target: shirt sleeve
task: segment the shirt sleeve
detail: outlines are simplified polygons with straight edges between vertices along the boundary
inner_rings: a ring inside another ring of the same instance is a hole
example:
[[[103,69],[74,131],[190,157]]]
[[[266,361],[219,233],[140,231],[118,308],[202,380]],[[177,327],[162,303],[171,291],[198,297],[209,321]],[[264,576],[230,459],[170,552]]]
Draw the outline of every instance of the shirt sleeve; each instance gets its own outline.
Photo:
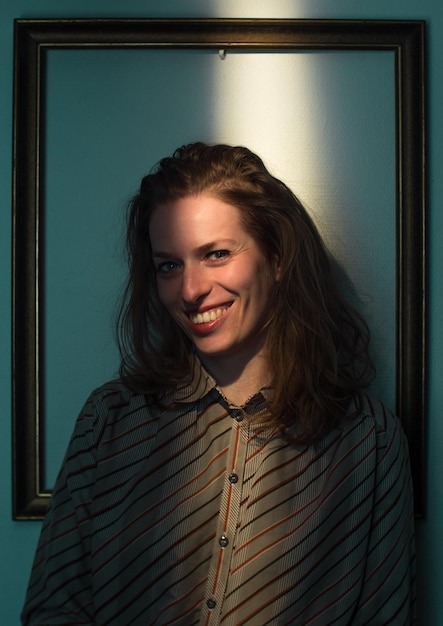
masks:
[[[380,404],[381,417],[377,437],[377,465],[375,475],[371,529],[368,546],[365,573],[360,600],[351,624],[358,626],[365,624],[373,626],[388,624],[408,625],[416,623],[416,579],[413,493],[407,440],[399,421]]]
[[[93,609],[90,558],[90,529],[92,490],[96,465],[96,438],[94,434],[97,429],[94,406],[91,398],[86,404],[76,423],[61,469],[56,482],[42,529],[31,574],[24,608],[21,617],[23,625],[36,626],[40,625],[85,624],[93,624]]]

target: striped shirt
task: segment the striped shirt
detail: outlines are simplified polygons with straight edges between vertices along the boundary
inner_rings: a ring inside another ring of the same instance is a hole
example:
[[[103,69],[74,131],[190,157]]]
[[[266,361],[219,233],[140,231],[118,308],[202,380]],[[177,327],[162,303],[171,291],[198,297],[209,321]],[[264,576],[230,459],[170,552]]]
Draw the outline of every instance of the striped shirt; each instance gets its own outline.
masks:
[[[267,390],[262,390],[242,407],[231,407],[213,380],[196,360],[193,375],[180,386],[156,398],[134,393],[115,381],[92,393],[77,421],[42,530],[22,617],[24,625],[86,624],[122,626],[137,625],[233,626],[298,625],[403,625],[415,623],[415,562],[412,495],[407,444],[398,420],[378,402],[367,399],[362,413],[346,420],[315,445],[297,445],[280,433],[260,429],[251,417],[267,407]]]

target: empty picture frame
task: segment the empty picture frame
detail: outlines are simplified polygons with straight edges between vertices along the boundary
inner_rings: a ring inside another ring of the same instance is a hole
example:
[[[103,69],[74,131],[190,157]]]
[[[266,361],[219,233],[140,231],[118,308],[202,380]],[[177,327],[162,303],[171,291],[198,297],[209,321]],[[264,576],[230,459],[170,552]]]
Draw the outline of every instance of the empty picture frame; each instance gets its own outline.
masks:
[[[424,514],[426,386],[425,207],[425,114],[424,23],[419,21],[286,20],[241,19],[18,19],[15,23],[13,178],[13,517],[18,520],[43,519],[50,494],[42,479],[45,422],[41,388],[46,373],[42,345],[44,341],[39,306],[44,288],[42,222],[45,218],[45,109],[47,105],[46,70],[48,55],[55,49],[83,50],[90,49],[203,50],[252,52],[263,51],[373,51],[391,51],[395,58],[395,137],[396,169],[394,185],[396,190],[395,223],[396,277],[396,373],[396,410],[401,419],[409,441],[414,485],[416,515]]]

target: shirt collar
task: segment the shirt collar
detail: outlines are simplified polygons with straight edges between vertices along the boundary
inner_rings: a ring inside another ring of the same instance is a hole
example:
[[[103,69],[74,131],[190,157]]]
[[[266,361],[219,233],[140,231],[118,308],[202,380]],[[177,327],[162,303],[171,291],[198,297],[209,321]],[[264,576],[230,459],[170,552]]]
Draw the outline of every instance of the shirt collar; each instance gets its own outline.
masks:
[[[216,382],[212,376],[207,372],[201,363],[197,355],[193,354],[190,360],[190,370],[187,376],[177,386],[166,391],[162,398],[162,403],[191,403],[195,402],[208,394],[216,388]]]

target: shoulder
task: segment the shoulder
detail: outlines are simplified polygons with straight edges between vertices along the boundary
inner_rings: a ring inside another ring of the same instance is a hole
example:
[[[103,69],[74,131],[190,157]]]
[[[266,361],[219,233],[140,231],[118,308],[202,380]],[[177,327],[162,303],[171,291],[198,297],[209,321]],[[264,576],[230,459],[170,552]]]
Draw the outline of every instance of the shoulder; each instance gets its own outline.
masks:
[[[377,435],[383,439],[389,440],[398,437],[403,437],[404,434],[400,419],[381,401],[364,393],[358,406],[358,413],[363,421],[369,426],[375,429]]]
[[[149,405],[155,403],[156,395],[143,393],[132,389],[119,380],[115,379],[107,382],[93,390],[90,394],[85,403],[84,408],[99,408],[108,412],[118,412],[124,410],[127,406]]]
[[[90,445],[96,446],[104,437],[108,438],[118,429],[125,431],[153,420],[158,411],[154,396],[138,392],[131,389],[118,380],[112,380],[95,389],[91,392],[78,416],[73,437],[89,440]]]
[[[400,423],[400,421],[396,415],[380,400],[368,394],[363,394],[359,400],[354,403],[353,408],[356,413],[366,420],[376,428],[378,432],[383,433],[381,432],[391,433],[397,429]]]
[[[361,397],[360,401],[355,403],[352,413],[353,417],[346,422],[345,431],[352,430],[354,437],[360,440],[365,439],[375,454],[378,464],[385,462],[390,463],[395,459],[408,458],[408,445],[405,433],[399,418],[378,399],[365,394]]]
[[[115,379],[107,382],[93,390],[87,399],[85,406],[90,405],[101,405],[110,410],[112,410],[120,406],[128,405],[137,398],[143,398],[144,394],[139,393],[132,390],[126,386],[119,380]]]

